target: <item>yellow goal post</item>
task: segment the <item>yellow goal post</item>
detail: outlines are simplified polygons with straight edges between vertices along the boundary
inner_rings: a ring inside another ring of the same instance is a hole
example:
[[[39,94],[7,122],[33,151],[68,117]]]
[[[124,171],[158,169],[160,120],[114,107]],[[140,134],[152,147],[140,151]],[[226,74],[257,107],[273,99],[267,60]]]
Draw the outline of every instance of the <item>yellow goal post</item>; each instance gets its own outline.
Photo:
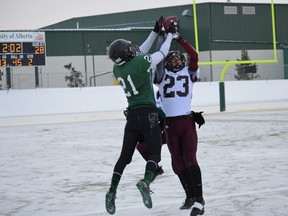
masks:
[[[240,64],[261,63],[277,63],[277,59],[276,40],[275,17],[274,6],[274,0],[271,0],[271,16],[272,28],[273,48],[274,59],[254,60],[230,61],[220,61],[200,62],[197,64],[201,66],[218,65],[225,65],[222,71],[220,78],[219,86],[220,106],[220,111],[224,111],[226,110],[225,105],[225,90],[224,85],[225,75],[228,68],[233,64]],[[194,23],[195,47],[196,51],[199,52],[198,30],[197,17],[197,13],[196,0],[193,0],[193,8],[194,20],[193,18]]]

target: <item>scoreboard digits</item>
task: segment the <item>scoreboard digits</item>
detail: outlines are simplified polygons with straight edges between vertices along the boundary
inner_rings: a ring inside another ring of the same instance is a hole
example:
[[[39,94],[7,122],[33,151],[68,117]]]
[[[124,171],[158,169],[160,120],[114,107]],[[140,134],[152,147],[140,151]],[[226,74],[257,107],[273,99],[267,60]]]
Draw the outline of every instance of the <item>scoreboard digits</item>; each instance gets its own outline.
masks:
[[[25,38],[23,40],[17,38],[13,41],[12,35],[15,38],[16,33],[11,32],[6,34],[4,33],[0,34],[0,63],[0,67],[5,67],[36,66],[41,66],[45,65],[46,53],[46,48],[44,39],[46,37],[37,32],[35,37],[34,33],[28,32],[27,36],[23,33],[18,33],[18,37],[21,36]],[[32,39],[29,38],[27,39],[28,36],[32,38]],[[1,39],[5,39],[4,41]]]
[[[12,42],[6,43],[0,43],[0,67],[26,66],[36,66],[45,65],[45,43],[43,42],[20,42],[22,43],[17,42],[13,43]]]
[[[21,43],[0,43],[0,53],[22,53],[22,47]]]

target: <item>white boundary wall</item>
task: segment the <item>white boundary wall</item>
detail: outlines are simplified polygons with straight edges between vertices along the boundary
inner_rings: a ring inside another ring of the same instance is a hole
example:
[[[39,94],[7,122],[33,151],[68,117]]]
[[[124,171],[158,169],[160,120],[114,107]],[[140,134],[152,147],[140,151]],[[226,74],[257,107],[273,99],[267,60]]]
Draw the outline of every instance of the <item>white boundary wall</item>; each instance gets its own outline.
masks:
[[[79,113],[96,112],[121,111],[126,108],[127,104],[123,91],[120,86],[109,86],[105,87],[70,88],[53,88],[39,89],[0,91],[0,117],[13,117],[18,116],[41,115]],[[269,80],[267,81],[225,81],[225,88],[226,111],[229,111],[229,107],[234,104],[257,103],[261,103],[275,101],[287,105],[288,99],[288,80]],[[200,82],[195,84],[193,94],[192,109],[203,106],[215,106],[219,107],[219,82]]]

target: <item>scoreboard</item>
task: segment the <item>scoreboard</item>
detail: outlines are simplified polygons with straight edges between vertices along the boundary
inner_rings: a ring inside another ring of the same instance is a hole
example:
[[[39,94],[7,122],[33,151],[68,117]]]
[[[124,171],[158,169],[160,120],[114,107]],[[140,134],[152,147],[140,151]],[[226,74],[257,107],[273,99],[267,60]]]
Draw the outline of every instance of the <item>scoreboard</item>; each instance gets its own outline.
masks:
[[[0,67],[5,67],[36,66],[44,66],[46,62],[46,53],[45,32],[0,32]]]

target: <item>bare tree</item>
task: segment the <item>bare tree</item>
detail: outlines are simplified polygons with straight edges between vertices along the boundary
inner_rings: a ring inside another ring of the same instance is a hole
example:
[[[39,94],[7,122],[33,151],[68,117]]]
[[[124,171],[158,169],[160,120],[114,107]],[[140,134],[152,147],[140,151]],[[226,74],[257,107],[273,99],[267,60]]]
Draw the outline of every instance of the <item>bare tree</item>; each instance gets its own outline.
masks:
[[[69,82],[68,83],[68,87],[84,87],[85,85],[85,84],[82,79],[83,76],[80,71],[77,71],[73,66],[72,68],[72,63],[66,65],[64,65],[64,69],[65,68],[70,71],[70,76],[66,75],[65,76],[65,81]]]

